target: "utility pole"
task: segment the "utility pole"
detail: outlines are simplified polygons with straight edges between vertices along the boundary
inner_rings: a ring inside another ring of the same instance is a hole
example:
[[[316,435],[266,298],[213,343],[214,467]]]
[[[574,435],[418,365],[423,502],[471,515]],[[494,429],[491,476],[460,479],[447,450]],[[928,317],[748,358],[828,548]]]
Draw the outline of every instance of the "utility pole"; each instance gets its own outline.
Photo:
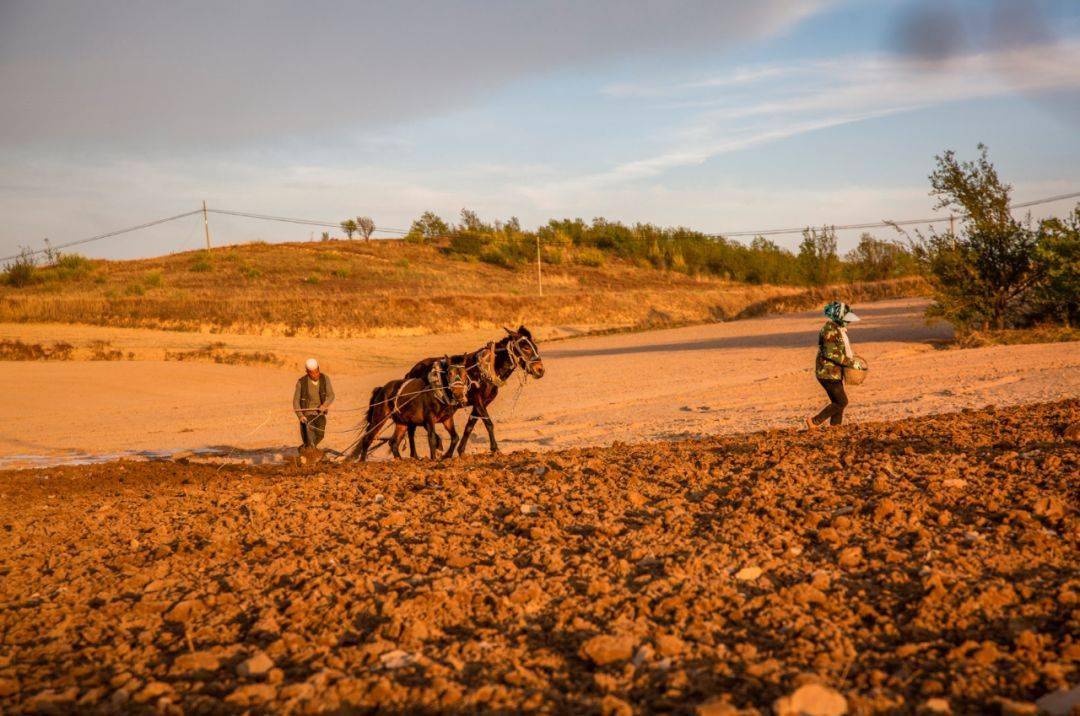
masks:
[[[211,247],[211,242],[208,221],[208,213],[205,199],[202,203],[202,209],[204,220],[204,227],[206,243],[206,248],[209,254]]]
[[[542,270],[541,254],[540,235],[538,230],[536,236],[537,258],[537,272],[538,280],[539,296],[543,297]]]
[[[954,215],[950,213],[949,219],[949,223],[950,229],[949,231],[950,235],[955,235],[954,228]]]

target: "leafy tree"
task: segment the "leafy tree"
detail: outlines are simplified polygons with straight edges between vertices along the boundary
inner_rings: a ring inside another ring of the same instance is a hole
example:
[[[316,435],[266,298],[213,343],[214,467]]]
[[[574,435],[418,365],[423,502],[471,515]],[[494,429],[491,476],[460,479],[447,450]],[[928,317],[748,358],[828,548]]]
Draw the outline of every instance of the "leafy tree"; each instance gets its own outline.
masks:
[[[375,224],[372,218],[365,216],[356,217],[355,223],[358,231],[365,241],[369,240],[375,229]]]
[[[323,231],[321,234],[321,240],[324,241],[329,241],[330,239],[330,233],[327,231]]]
[[[450,228],[444,220],[432,211],[426,211],[421,217],[413,222],[405,239],[412,241],[423,242],[450,235]]]
[[[342,221],[340,225],[342,229],[346,234],[349,240],[352,240],[353,234],[357,232],[358,228],[356,221],[352,219],[347,219],[349,220]]]
[[[988,148],[980,142],[977,146],[979,156],[977,160],[964,162],[957,161],[954,150],[948,150],[936,157],[937,167],[929,177],[932,189],[930,194],[938,199],[934,209],[947,208],[965,213],[964,219],[977,227],[990,226],[1000,227],[1014,222],[1009,209],[1011,185],[1001,183],[995,168],[988,158]]]
[[[1011,187],[1001,181],[987,154],[986,145],[978,144],[979,156],[975,161],[960,162],[950,150],[935,158],[937,167],[930,176],[931,195],[939,198],[935,208],[949,208],[963,211],[959,233],[938,234],[932,231],[928,238],[919,234],[918,252],[928,272],[934,291],[934,303],[929,310],[930,314],[944,317],[962,328],[978,325],[1000,329],[1020,322],[1032,291],[1041,281],[1046,267],[1038,259],[1039,233],[1012,218],[1009,209]]]
[[[1078,204],[1066,219],[1054,218],[1042,221],[1039,228],[1040,239],[1036,258],[1042,266],[1043,280],[1034,292],[1032,312],[1035,319],[1049,318],[1060,321],[1066,325],[1077,325],[1080,321],[1080,204]]]
[[[823,227],[820,231],[812,228],[805,229],[803,233],[803,239],[799,247],[798,259],[804,281],[809,284],[819,286],[827,285],[834,279],[839,265],[839,261],[836,251],[837,242],[834,230],[828,227]]]
[[[914,273],[917,268],[914,256],[901,242],[880,240],[865,232],[860,238],[858,245],[845,256],[845,260],[848,276],[854,280],[871,281],[892,278],[903,275]]]

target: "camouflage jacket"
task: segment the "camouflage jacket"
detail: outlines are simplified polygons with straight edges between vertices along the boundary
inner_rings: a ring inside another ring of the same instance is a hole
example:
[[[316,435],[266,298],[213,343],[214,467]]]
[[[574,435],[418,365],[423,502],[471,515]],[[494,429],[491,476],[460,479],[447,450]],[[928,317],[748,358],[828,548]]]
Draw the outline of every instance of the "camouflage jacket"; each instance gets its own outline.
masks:
[[[825,323],[819,334],[818,341],[818,351],[815,363],[815,376],[821,380],[843,380],[842,366],[852,366],[852,361],[846,356],[844,342],[840,326],[835,322],[830,320]]]

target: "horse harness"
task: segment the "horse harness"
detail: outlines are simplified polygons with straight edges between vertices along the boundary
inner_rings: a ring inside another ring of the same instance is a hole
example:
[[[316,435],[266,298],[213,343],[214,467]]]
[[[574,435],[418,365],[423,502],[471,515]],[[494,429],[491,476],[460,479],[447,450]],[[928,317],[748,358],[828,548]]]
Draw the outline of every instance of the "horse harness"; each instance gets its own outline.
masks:
[[[460,404],[453,394],[454,387],[465,382],[459,377],[450,378],[450,368],[453,367],[447,357],[440,361],[436,361],[429,372],[427,382],[435,397],[441,403],[448,406]]]

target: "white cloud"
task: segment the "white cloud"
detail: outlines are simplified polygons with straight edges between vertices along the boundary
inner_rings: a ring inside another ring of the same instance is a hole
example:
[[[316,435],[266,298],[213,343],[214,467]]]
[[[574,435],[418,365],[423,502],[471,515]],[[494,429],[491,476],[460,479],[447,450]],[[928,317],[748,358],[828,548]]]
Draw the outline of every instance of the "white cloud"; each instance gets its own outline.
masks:
[[[600,187],[654,177],[677,168],[704,163],[713,157],[828,128],[941,104],[1021,93],[1080,88],[1080,41],[1073,41],[957,56],[945,64],[878,55],[737,68],[721,75],[668,84],[611,85],[600,90],[615,101],[657,103],[673,111],[698,110],[679,126],[676,140],[657,153],[615,165],[608,169],[533,186],[526,192],[537,202],[555,207],[565,202],[569,195]]]

